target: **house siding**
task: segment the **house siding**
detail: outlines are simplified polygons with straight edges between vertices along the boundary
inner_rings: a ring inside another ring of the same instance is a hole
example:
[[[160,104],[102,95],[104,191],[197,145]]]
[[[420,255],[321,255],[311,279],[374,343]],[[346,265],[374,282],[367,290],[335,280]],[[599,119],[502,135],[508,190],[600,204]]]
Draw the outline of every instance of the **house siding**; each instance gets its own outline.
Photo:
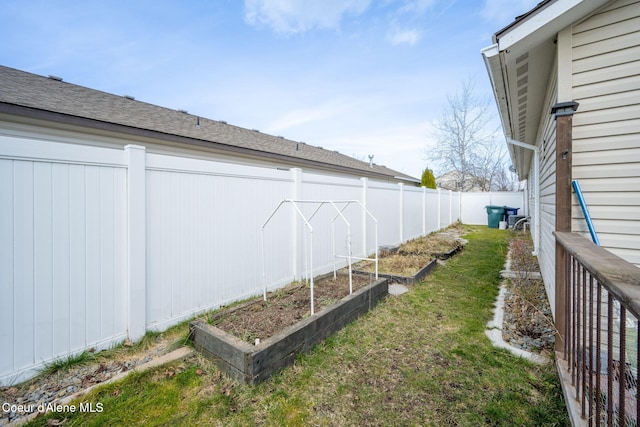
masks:
[[[614,2],[588,18],[572,26],[570,34],[571,74],[570,79],[571,99],[578,101],[580,105],[573,119],[573,142],[572,175],[580,184],[602,246],[631,263],[640,265],[640,147],[640,76],[637,71],[640,67],[640,2],[627,0]],[[559,78],[564,88],[567,76],[556,74],[559,66],[555,64],[542,114],[545,118],[538,131],[537,145],[541,148],[540,168],[541,238],[538,258],[551,306],[555,308],[555,239],[553,235],[555,228],[555,202],[556,180],[555,149],[556,145],[555,120],[548,112],[556,102],[569,100],[557,98],[560,90]],[[574,194],[572,206],[572,230],[590,238],[587,226],[578,201]],[[531,198],[534,193],[536,183],[532,183]]]
[[[572,27],[572,97],[581,104],[574,117],[573,142],[573,179],[579,180],[596,231],[602,246],[630,262],[640,266],[640,137],[640,13],[640,2],[632,0],[613,1],[600,11]],[[572,221],[572,229],[589,237],[587,225],[578,202],[574,195]]]
[[[557,69],[555,65],[543,108],[543,118],[538,133],[538,145],[540,149],[540,216],[540,222],[541,232],[538,259],[551,307],[553,312],[555,308],[555,294],[554,290],[555,276],[555,239],[554,235],[556,211],[555,204],[556,182],[555,178],[556,166],[555,162],[556,128],[554,116],[549,114],[552,106],[557,103]]]

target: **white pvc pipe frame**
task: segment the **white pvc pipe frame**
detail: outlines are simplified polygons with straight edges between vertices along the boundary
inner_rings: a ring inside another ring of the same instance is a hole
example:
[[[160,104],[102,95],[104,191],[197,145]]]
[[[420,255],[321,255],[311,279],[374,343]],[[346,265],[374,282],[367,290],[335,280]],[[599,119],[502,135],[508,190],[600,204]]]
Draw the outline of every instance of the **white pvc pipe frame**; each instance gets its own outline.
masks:
[[[310,281],[310,293],[311,315],[315,314],[314,303],[313,258],[313,228],[310,223],[312,219],[325,204],[331,205],[336,211],[336,215],[332,220],[332,241],[334,261],[334,278],[336,278],[337,272],[336,258],[346,258],[348,262],[349,276],[349,291],[351,295],[353,291],[352,278],[352,259],[375,261],[375,279],[378,280],[378,223],[376,218],[357,200],[345,200],[341,201],[323,200],[302,200],[284,199],[274,210],[261,227],[261,239],[263,274],[263,297],[266,302],[267,298],[267,287],[265,250],[264,243],[264,234],[265,228],[280,208],[284,203],[290,203],[301,218],[309,231],[310,238],[309,247],[309,264],[307,267],[307,276]],[[350,224],[344,216],[343,212],[350,204],[356,204],[373,220],[375,228],[375,258],[365,258],[352,256],[351,252],[351,241]],[[347,255],[337,255],[335,245],[335,232],[334,225],[335,221],[339,216],[347,227]],[[317,204],[318,206],[308,218],[299,209],[298,204],[308,204]],[[342,209],[338,208],[337,204],[343,204]]]

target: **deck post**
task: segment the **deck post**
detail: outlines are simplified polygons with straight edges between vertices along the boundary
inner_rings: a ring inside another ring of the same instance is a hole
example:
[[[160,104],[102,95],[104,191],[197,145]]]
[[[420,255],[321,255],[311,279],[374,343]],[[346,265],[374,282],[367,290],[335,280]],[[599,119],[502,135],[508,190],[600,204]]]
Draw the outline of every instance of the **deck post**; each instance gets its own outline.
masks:
[[[571,205],[572,157],[572,117],[578,106],[576,101],[558,103],[552,107],[551,112],[555,117],[556,123],[556,203],[555,228],[556,232],[571,232]],[[555,323],[557,336],[556,343],[556,351],[565,353],[566,321],[566,306],[568,302],[566,297],[567,281],[567,254],[563,247],[556,242],[555,251]]]

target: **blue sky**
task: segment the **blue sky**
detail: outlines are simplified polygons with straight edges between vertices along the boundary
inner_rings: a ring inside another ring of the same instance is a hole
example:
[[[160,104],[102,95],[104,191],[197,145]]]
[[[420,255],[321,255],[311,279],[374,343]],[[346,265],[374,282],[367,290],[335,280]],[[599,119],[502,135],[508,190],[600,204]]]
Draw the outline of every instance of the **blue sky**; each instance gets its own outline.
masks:
[[[168,107],[330,149],[367,161],[370,153],[376,162],[418,178],[427,163],[424,153],[433,142],[433,123],[441,114],[448,95],[453,95],[467,79],[474,79],[477,95],[491,98],[491,91],[480,50],[491,44],[491,35],[533,7],[539,0],[166,0],[68,0],[1,0],[0,64],[38,74],[62,76],[65,81],[115,94],[133,96],[138,100]]]

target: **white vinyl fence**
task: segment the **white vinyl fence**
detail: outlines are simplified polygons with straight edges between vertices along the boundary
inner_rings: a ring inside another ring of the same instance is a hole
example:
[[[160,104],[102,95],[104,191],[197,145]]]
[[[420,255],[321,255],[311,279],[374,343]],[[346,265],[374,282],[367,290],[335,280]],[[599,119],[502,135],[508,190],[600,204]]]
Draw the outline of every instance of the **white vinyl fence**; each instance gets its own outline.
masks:
[[[378,221],[378,245],[397,244],[450,225],[461,217],[461,194],[368,180],[303,172],[299,169],[281,170],[147,152],[144,146],[128,145],[121,149],[35,139],[9,134],[0,137],[0,302],[0,384],[11,384],[29,377],[43,364],[90,348],[103,349],[127,338],[138,339],[148,330],[161,330],[199,313],[262,292],[264,260],[268,288],[273,289],[303,277],[311,250],[315,275],[332,270],[334,240],[337,254],[345,253],[347,227],[329,210],[318,212],[313,221],[313,248],[308,243],[309,233],[291,208],[279,211],[264,232],[265,254],[262,258],[261,229],[268,216],[282,200],[358,200]],[[350,230],[353,256],[366,256],[375,252],[375,223],[356,206],[350,206],[343,211]],[[314,207],[304,206],[307,214]]]
[[[462,223],[472,225],[487,225],[486,205],[505,206],[513,208],[518,208],[518,215],[529,215],[527,207],[525,203],[524,192],[520,191],[518,192],[479,192],[461,193],[461,215],[460,219]]]

